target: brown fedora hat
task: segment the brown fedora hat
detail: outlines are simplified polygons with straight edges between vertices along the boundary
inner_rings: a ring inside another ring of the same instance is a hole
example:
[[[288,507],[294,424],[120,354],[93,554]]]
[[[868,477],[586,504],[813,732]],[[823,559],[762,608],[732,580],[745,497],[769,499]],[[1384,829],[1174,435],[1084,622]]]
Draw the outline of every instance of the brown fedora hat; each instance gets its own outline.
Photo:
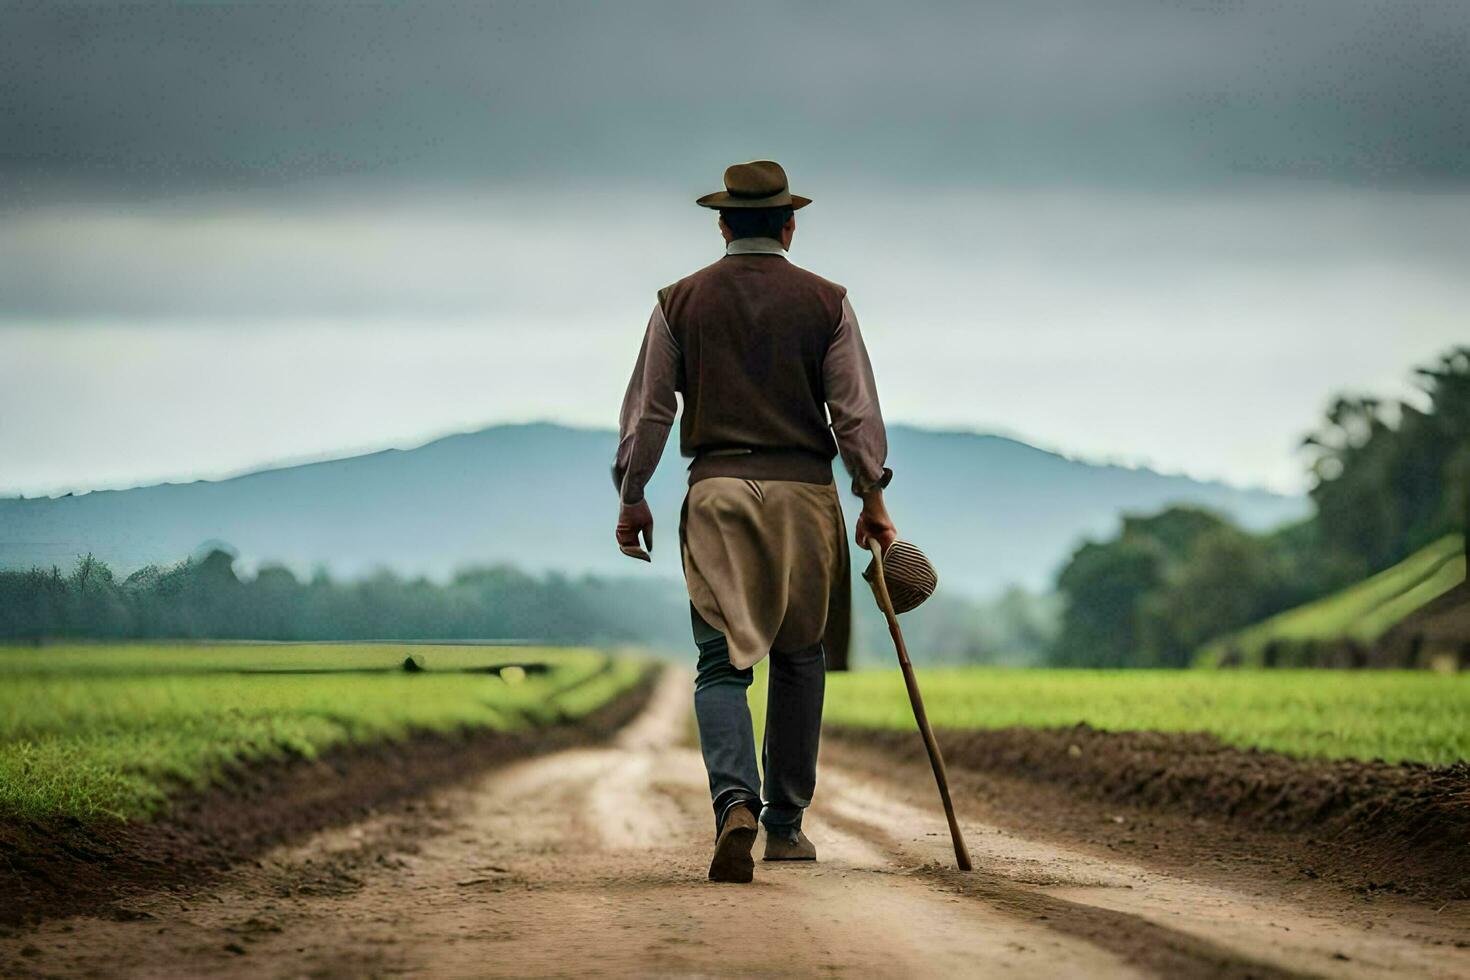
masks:
[[[745,208],[791,207],[794,211],[812,202],[809,198],[791,194],[784,169],[775,161],[757,160],[732,165],[724,171],[725,190],[709,194],[697,199],[696,204],[712,209]]]

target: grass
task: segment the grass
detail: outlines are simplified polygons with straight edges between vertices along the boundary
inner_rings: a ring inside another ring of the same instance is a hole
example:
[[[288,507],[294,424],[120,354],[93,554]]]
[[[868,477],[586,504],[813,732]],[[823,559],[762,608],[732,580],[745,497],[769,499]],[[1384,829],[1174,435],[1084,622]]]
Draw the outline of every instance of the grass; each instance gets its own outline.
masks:
[[[1235,747],[1271,750],[1293,756],[1449,764],[1470,758],[1470,675],[1443,676],[1425,672],[1261,671],[1039,670],[996,668],[919,668],[918,675],[930,719],[937,728],[982,729],[1007,727],[1058,728],[1085,722],[1099,729],[1208,733]],[[915,726],[901,677],[896,669],[828,675],[826,723],[863,728],[913,730]],[[764,716],[764,675],[752,687],[752,707],[759,733]]]
[[[1461,535],[1450,535],[1422,549],[1400,563],[1339,592],[1272,617],[1242,631],[1212,642],[1199,655],[1203,663],[1215,663],[1229,650],[1238,650],[1246,664],[1260,664],[1266,646],[1273,641],[1292,643],[1349,639],[1367,646],[1411,613],[1466,579],[1466,559]]]
[[[404,738],[411,732],[479,728],[508,731],[584,715],[636,683],[644,668],[642,662],[581,649],[426,647],[390,645],[258,646],[119,645],[0,649],[0,818],[41,819],[55,817],[140,819],[155,813],[173,791],[210,785],[239,763],[295,755],[311,757],[335,745]],[[547,673],[464,673],[456,668],[532,662],[549,664]],[[396,669],[410,654],[425,670],[417,674]],[[314,673],[258,673],[259,671],[325,671]]]

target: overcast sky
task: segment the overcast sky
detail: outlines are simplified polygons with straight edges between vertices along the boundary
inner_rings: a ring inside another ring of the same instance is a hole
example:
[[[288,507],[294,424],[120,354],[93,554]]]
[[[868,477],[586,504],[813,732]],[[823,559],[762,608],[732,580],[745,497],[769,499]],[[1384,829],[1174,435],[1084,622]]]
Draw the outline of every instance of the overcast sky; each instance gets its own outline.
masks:
[[[1407,395],[1409,370],[1470,333],[1470,5],[1456,2],[1125,3],[1067,0],[1018,4],[713,4],[229,5],[0,4],[0,492],[38,493],[217,475],[271,461],[414,443],[443,432],[532,417],[610,426],[655,290],[719,254],[711,215],[692,206],[733,160],[774,156],[815,204],[801,213],[794,260],[848,286],[873,351],[886,414],[899,421],[1008,432],[1071,453],[1295,490],[1303,484],[1293,446],[1338,389]]]

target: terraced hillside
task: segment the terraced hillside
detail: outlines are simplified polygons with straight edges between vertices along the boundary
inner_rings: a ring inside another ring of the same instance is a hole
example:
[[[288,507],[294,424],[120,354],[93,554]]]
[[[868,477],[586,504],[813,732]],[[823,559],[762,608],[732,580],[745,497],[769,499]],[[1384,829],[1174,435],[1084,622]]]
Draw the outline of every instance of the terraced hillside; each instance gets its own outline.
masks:
[[[1463,537],[1451,534],[1418,551],[1400,563],[1339,592],[1282,613],[1209,644],[1200,654],[1201,663],[1276,666],[1367,665],[1371,647],[1399,622],[1465,582],[1467,564]]]

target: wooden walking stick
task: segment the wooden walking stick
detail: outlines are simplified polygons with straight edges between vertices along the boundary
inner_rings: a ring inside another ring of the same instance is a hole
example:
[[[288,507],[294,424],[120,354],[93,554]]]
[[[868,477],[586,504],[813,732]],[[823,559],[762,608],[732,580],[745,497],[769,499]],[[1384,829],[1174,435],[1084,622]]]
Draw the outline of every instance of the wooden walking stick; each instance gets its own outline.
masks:
[[[875,569],[870,585],[880,608],[884,614],[892,637],[914,715],[924,741],[944,808],[954,848],[958,868],[963,871],[972,871],[972,864],[956,817],[949,790],[946,771],[940,750],[927,717],[922,698],[884,577],[882,547],[876,540],[869,539],[869,547],[875,558]]]

